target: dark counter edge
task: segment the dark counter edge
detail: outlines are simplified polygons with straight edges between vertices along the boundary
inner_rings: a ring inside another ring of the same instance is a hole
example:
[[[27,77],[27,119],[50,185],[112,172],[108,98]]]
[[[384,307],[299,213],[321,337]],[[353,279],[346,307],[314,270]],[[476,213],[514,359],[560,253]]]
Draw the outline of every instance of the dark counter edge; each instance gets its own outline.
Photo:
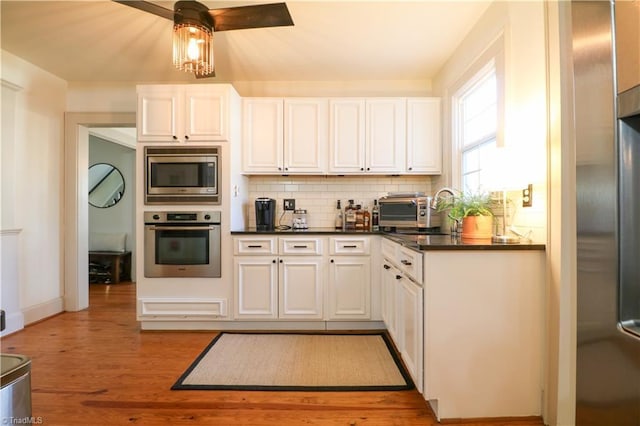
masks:
[[[289,236],[312,235],[379,235],[399,243],[408,248],[419,251],[452,251],[461,250],[465,251],[474,250],[503,250],[507,251],[518,250],[546,250],[545,244],[537,243],[522,243],[512,244],[490,243],[467,243],[458,238],[447,235],[429,235],[429,243],[411,241],[411,235],[401,235],[380,231],[346,231],[329,228],[311,228],[307,230],[292,230],[294,229],[281,230],[259,231],[255,229],[239,230],[231,231],[231,235],[284,235]]]

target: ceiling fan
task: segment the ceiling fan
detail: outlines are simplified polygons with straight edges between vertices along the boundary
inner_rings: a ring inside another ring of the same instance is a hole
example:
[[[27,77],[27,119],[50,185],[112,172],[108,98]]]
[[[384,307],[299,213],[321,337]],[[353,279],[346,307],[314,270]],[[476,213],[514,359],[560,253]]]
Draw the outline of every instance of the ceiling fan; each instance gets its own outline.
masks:
[[[171,10],[147,1],[113,0],[115,2],[141,10],[173,21],[173,63],[179,69],[189,72],[193,72],[197,78],[211,77],[215,76],[213,56],[213,46],[212,42],[213,32],[257,28],[284,26],[290,26],[294,25],[288,9],[285,3],[264,4],[213,9],[195,1],[177,1]]]

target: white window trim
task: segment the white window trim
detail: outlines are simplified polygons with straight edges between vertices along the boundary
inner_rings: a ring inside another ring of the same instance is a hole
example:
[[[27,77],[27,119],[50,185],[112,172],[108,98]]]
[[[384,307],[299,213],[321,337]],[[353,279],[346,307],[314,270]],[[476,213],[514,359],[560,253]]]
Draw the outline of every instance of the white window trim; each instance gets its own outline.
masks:
[[[496,147],[504,147],[504,126],[506,89],[507,85],[505,67],[505,35],[503,30],[497,37],[469,66],[456,83],[452,87],[450,105],[451,129],[451,185],[455,188],[461,188],[462,182],[462,145],[458,109],[461,96],[474,84],[480,79],[476,78],[490,66],[495,68],[497,87],[497,116]]]

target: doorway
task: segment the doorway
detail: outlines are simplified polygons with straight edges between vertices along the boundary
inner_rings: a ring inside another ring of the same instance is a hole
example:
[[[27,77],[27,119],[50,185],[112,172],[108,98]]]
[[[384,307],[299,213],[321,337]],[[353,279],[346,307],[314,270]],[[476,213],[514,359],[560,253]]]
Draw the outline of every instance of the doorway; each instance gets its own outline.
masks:
[[[64,187],[66,188],[64,199],[64,311],[78,311],[89,307],[88,276],[89,202],[88,193],[89,145],[89,129],[99,127],[136,127],[136,113],[66,113],[65,118]],[[130,186],[135,192],[135,183]]]

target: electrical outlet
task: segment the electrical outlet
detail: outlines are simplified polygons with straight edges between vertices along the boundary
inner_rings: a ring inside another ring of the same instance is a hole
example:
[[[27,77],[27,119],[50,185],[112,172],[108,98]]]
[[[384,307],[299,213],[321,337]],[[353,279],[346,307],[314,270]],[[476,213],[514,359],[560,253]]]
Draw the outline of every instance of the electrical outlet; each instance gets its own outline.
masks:
[[[295,210],[295,199],[284,199],[283,202],[283,207],[285,211],[290,211]]]
[[[522,190],[522,207],[532,207],[532,184],[529,184],[527,188]]]

